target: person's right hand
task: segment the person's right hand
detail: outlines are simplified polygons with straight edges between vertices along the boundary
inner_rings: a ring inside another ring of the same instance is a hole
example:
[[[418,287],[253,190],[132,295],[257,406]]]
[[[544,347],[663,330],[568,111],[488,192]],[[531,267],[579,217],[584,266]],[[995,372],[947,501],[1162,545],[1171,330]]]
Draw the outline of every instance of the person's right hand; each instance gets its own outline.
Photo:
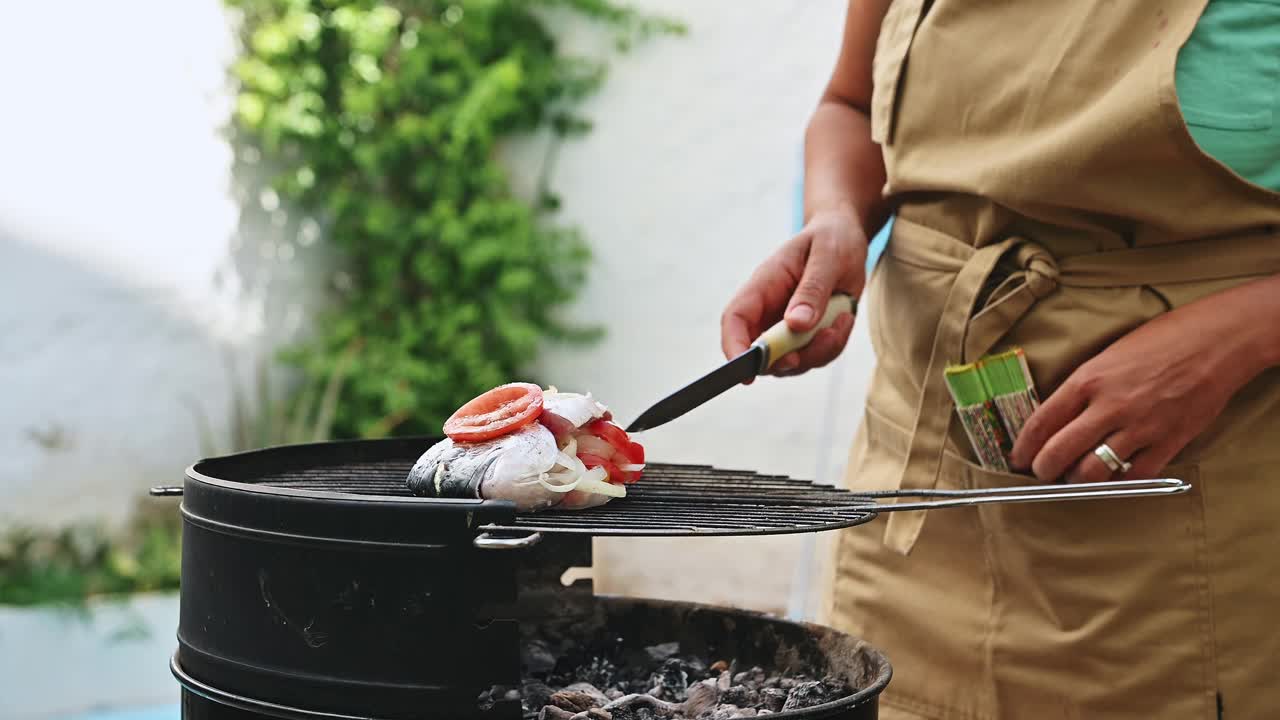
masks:
[[[868,241],[860,221],[850,209],[816,212],[800,233],[786,243],[756,269],[748,281],[729,302],[721,318],[722,348],[726,358],[731,359],[744,352],[760,334],[784,317],[793,332],[805,332],[813,328],[823,315],[831,295],[838,290],[848,293],[856,300],[860,296],[864,283]],[[853,316],[842,315],[832,327],[820,331],[806,348],[780,358],[768,372],[775,375],[793,375],[827,365],[837,357],[846,345],[853,326]]]

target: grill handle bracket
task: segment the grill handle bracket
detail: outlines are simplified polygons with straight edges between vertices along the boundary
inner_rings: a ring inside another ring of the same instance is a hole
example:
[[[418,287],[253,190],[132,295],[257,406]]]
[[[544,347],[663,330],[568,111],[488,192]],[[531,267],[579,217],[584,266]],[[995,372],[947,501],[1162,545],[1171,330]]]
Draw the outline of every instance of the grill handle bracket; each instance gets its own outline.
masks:
[[[537,532],[528,535],[517,537],[502,537],[486,532],[476,537],[473,542],[474,547],[481,549],[504,550],[514,550],[528,548],[538,544],[543,538],[542,534]]]
[[[955,490],[897,490],[857,493],[860,498],[868,500],[864,506],[868,511],[880,513],[885,512],[923,510],[1003,503],[1063,501],[1119,498],[1178,494],[1190,491],[1191,485],[1179,479],[1164,478],[1160,479],[1115,481],[1092,483],[1039,485]],[[913,502],[882,503],[877,500],[899,498],[940,498]]]

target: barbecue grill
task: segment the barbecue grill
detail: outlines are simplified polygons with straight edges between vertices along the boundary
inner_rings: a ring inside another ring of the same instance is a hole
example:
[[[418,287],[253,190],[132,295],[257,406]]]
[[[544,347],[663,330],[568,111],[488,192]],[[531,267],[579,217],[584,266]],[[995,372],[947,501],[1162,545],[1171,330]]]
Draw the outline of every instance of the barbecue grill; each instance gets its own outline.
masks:
[[[780,476],[694,465],[650,463],[627,497],[593,509],[518,514],[507,501],[414,498],[404,482],[415,461],[437,437],[307,444],[271,448],[203,460],[188,469],[183,486],[155,488],[153,495],[182,495],[183,535],[181,611],[172,671],[182,686],[186,719],[520,718],[519,701],[478,702],[491,687],[520,687],[521,634],[556,621],[639,642],[665,642],[662,633],[755,663],[805,662],[847,679],[858,691],[837,701],[778,717],[875,718],[878,696],[890,680],[890,665],[880,653],[855,638],[823,628],[717,608],[594,596],[588,580],[566,586],[559,580],[569,568],[591,566],[591,537],[748,535],[828,531],[863,524],[886,512],[1000,503],[1148,496],[1184,492],[1190,487],[1178,479],[979,490],[860,494]]]

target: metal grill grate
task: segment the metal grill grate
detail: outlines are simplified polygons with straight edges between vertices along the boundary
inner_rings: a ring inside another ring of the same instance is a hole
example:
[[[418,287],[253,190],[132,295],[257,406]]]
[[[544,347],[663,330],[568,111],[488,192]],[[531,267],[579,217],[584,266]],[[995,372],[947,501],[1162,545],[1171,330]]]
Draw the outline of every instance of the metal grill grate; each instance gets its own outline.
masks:
[[[376,532],[396,518],[396,533],[416,536],[428,515],[435,531],[449,525],[462,532],[567,533],[600,536],[671,536],[777,534],[833,530],[869,522],[879,513],[998,503],[1128,498],[1183,493],[1191,486],[1174,478],[1078,484],[859,493],[773,475],[724,470],[702,465],[648,464],[641,481],[628,487],[628,496],[594,509],[514,514],[509,503],[426,499],[412,496],[405,483],[409,472],[430,438],[322,443],[271,448],[201,461],[188,472],[189,480],[235,484],[241,491],[266,486],[279,493],[311,504],[292,520],[306,525],[331,510],[344,525],[358,518],[363,532]],[[374,501],[341,504],[333,500]]]
[[[867,509],[867,499],[844,490],[783,477],[694,465],[648,464],[641,481],[628,487],[628,496],[596,508],[568,511],[548,511],[517,515],[514,523],[482,525],[480,530],[587,534],[597,536],[667,536],[773,534],[829,530],[848,527],[871,520],[875,515]],[[368,461],[285,470],[252,478],[240,477],[228,479],[302,491],[384,497],[412,497],[404,483],[415,459]]]

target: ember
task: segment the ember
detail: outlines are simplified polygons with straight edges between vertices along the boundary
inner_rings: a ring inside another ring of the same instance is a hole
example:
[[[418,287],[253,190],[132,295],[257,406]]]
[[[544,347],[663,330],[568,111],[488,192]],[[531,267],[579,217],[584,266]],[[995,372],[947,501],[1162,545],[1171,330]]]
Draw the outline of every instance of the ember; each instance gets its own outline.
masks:
[[[543,720],[724,720],[755,717],[811,707],[839,699],[857,691],[842,679],[825,675],[819,667],[781,673],[758,667],[740,668],[735,658],[708,658],[682,652],[679,643],[671,642],[645,647],[638,652],[623,648],[621,640],[615,640],[610,647],[595,647],[585,650],[569,647],[556,654],[545,641],[527,642],[523,660],[523,688],[495,687],[481,697],[482,704],[519,695],[525,718]]]

